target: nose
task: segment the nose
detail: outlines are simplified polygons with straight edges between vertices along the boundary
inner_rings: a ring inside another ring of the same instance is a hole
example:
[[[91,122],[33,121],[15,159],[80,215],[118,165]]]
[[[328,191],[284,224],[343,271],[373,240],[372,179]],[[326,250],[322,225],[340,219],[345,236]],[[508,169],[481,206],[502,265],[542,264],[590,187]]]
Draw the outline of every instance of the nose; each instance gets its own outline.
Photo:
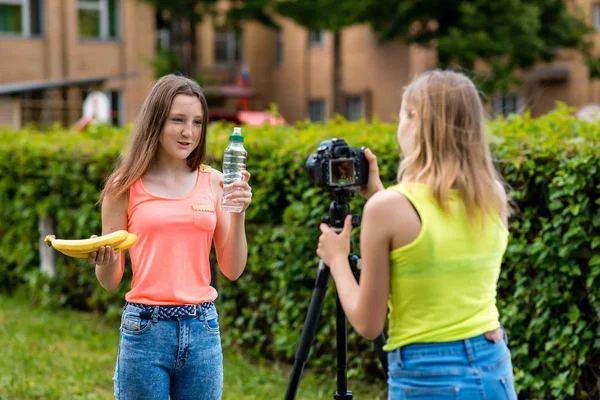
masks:
[[[193,122],[189,122],[191,123],[188,123],[183,126],[182,135],[187,138],[187,137],[191,137],[193,133]]]

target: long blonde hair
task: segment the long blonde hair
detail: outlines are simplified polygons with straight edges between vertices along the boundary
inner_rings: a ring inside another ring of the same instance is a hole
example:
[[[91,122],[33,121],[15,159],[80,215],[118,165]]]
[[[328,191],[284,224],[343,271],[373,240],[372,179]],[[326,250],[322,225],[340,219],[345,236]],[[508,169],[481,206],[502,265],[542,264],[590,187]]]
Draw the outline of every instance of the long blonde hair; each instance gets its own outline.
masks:
[[[104,189],[100,195],[100,204],[107,195],[117,198],[127,193],[131,185],[148,171],[156,156],[163,127],[168,117],[174,98],[178,95],[184,95],[195,96],[200,100],[203,112],[202,116],[201,135],[199,144],[187,158],[187,163],[191,170],[197,169],[206,157],[206,135],[208,119],[208,108],[206,99],[199,85],[194,81],[183,76],[171,74],[162,77],[154,85],[142,106],[129,139],[128,148],[123,157],[119,159],[117,166],[108,178]]]
[[[408,116],[416,116],[416,132],[411,153],[405,155],[400,164],[398,178],[399,182],[424,182],[429,186],[435,198],[443,210],[447,211],[452,188],[457,191],[464,202],[469,220],[473,223],[478,215],[507,211],[508,207],[498,184],[503,182],[501,177],[494,167],[486,136],[486,121],[484,109],[478,92],[472,81],[461,73],[451,71],[433,70],[422,74],[406,87],[403,97],[403,105]]]

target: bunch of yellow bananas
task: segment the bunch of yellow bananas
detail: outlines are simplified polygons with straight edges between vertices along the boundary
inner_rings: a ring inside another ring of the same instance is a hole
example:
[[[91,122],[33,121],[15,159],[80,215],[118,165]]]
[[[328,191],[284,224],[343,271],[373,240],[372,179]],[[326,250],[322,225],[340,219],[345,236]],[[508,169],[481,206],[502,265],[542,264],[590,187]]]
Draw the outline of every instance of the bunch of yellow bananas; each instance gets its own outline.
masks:
[[[68,256],[76,258],[88,258],[89,254],[97,251],[100,247],[110,245],[116,253],[130,248],[137,240],[137,234],[129,233],[125,230],[119,230],[105,235],[93,238],[74,240],[58,239],[53,235],[46,236],[45,241],[47,245],[53,247],[60,252]]]

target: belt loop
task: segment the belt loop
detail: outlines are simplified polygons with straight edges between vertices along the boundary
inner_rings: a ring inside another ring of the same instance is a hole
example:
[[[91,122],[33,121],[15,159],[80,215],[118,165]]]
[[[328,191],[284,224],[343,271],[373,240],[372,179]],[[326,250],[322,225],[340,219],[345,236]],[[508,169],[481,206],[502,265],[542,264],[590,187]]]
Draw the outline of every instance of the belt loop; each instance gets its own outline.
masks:
[[[152,320],[155,324],[158,320],[159,309],[160,307],[158,306],[154,306],[153,309],[152,316]]]
[[[198,320],[202,320],[202,314],[203,310],[201,306],[201,304],[196,304],[195,307],[196,311],[196,315],[198,319]]]
[[[396,349],[397,355],[397,363],[398,367],[403,368],[404,368],[404,366],[402,360],[402,347],[400,347]]]
[[[473,348],[470,339],[466,339],[462,341],[464,345],[465,349],[465,352],[470,362],[473,362],[475,358],[474,357]]]
[[[199,305],[202,317],[202,319],[206,321],[207,319],[207,311],[205,307],[202,307],[202,304]]]

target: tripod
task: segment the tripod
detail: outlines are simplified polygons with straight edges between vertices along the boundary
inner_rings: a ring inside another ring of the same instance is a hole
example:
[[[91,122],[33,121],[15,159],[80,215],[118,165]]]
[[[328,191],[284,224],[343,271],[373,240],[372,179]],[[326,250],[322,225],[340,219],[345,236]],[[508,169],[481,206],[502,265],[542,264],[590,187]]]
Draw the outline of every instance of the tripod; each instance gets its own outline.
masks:
[[[296,352],[290,380],[285,395],[285,400],[291,400],[295,398],[302,373],[313,341],[317,330],[317,326],[331,274],[329,268],[320,259],[313,293]],[[346,319],[339,297],[336,293],[336,346],[337,368],[337,390],[333,399],[344,400],[353,400],[353,393],[347,389],[347,342]],[[322,221],[338,231],[343,228],[346,216],[350,214],[350,207],[345,199],[348,194],[344,192],[337,192],[335,200],[331,202],[328,216],[322,217]],[[387,380],[387,356],[382,348],[386,340],[383,332],[374,342],[377,354],[384,370],[384,374]],[[357,266],[359,259],[357,255],[349,254],[349,263],[355,279],[359,282],[359,271]],[[360,225],[359,215],[352,215],[352,226],[356,227]],[[353,245],[351,241],[351,253],[353,250]]]

